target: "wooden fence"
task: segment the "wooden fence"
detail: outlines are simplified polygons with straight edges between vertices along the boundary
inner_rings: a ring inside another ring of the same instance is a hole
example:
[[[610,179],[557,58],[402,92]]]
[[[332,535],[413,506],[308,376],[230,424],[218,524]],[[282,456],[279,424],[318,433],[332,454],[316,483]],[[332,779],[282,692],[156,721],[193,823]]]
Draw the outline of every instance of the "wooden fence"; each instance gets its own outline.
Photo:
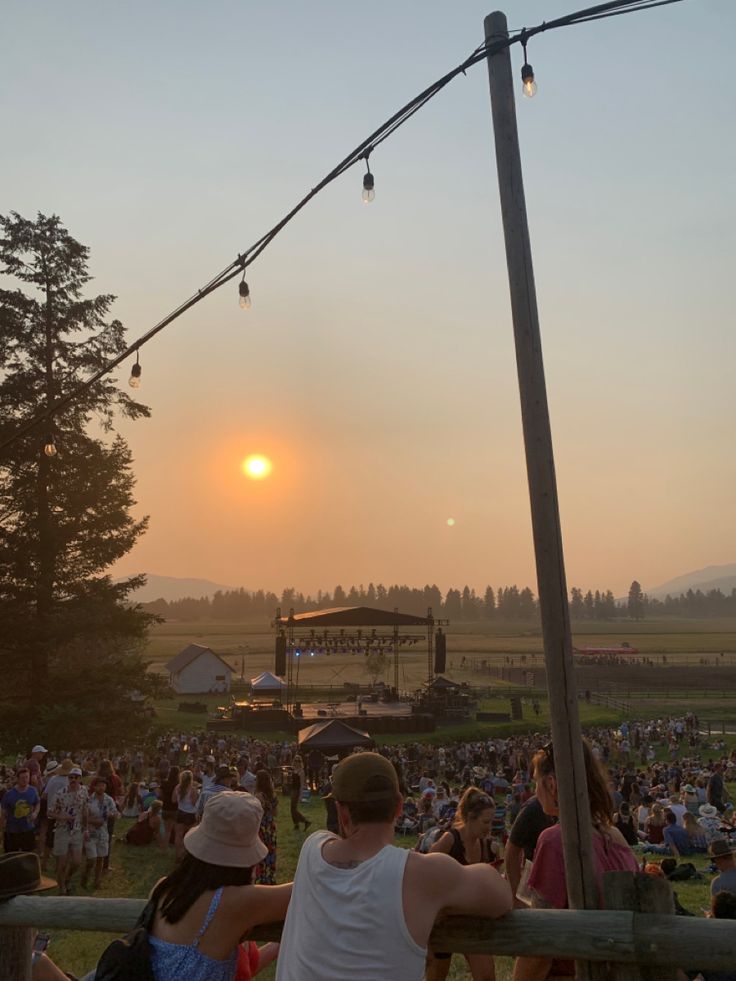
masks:
[[[672,889],[665,880],[642,874],[616,872],[605,875],[607,909],[598,911],[546,910],[513,911],[498,921],[479,917],[449,916],[437,921],[429,941],[432,948],[451,952],[488,953],[504,956],[560,957],[611,964],[609,977],[615,981],[674,981],[676,968],[733,970],[736,960],[736,921],[673,916]],[[101,931],[123,934],[132,928],[146,901],[139,899],[19,896],[0,904],[0,962],[4,981],[30,981],[32,928]],[[250,938],[261,942],[280,939],[281,923],[255,929]]]

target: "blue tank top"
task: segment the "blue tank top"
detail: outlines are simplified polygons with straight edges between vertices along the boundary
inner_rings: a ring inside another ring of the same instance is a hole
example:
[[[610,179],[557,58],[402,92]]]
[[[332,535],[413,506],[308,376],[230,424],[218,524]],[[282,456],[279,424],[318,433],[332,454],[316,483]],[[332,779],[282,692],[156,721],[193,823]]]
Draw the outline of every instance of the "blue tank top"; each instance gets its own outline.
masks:
[[[157,981],[233,981],[237,968],[237,947],[230,958],[224,961],[214,959],[200,952],[198,948],[201,938],[210,924],[218,907],[223,891],[221,886],[214,894],[204,921],[192,944],[176,944],[165,941],[150,935],[149,942],[151,949],[151,964]]]

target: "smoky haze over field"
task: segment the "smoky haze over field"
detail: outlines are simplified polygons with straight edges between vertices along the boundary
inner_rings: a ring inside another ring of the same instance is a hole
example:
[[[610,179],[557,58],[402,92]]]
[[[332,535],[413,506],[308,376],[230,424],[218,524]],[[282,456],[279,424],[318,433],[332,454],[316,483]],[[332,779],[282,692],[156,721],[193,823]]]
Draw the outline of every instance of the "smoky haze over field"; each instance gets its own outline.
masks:
[[[186,599],[211,599],[217,593],[231,593],[244,588],[248,592],[253,591],[248,587],[223,585],[204,579],[171,577],[147,574],[147,584],[133,593],[133,598],[139,603],[150,603],[162,599],[168,603]],[[661,599],[668,595],[676,597],[691,590],[706,593],[713,590],[719,590],[727,597],[736,586],[736,563],[719,566],[711,566],[678,576],[657,587],[642,590],[650,597]],[[335,595],[335,587],[330,587],[329,594],[333,599],[334,605],[386,605],[386,597],[376,599],[375,588],[367,596],[361,586],[361,596],[349,594],[346,590],[337,587],[340,595]],[[278,598],[278,602],[287,605],[299,601],[301,591],[276,587],[272,591]],[[438,603],[439,596],[436,592],[434,596],[425,596],[428,603]],[[477,597],[480,602],[484,597],[484,587],[477,590]],[[463,599],[463,586],[458,589],[461,604]],[[618,597],[618,603],[626,603],[627,596]],[[320,595],[306,598],[319,602]],[[602,593],[608,584],[602,584]],[[525,592],[523,585],[518,592]],[[582,591],[587,592],[587,585]]]

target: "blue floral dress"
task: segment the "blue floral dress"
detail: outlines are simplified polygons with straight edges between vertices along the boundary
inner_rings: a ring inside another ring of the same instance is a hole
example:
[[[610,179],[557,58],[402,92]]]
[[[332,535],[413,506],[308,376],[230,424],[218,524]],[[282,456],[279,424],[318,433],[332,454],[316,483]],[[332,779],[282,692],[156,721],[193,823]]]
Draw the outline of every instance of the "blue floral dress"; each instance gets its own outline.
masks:
[[[259,794],[257,796],[263,807],[263,815],[259,831],[259,836],[268,849],[268,853],[260,864],[256,867],[253,881],[257,884],[270,885],[276,885],[277,836],[276,817],[278,802],[276,795],[270,800]]]

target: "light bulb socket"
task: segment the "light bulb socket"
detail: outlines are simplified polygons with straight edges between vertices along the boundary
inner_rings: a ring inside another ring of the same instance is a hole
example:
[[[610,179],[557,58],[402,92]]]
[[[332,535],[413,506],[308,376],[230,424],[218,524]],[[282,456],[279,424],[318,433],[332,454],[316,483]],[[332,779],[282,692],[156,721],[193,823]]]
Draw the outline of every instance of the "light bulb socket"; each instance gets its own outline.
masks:
[[[375,182],[374,180],[374,176],[371,172],[367,172],[363,178],[363,188],[368,191],[373,190]]]
[[[521,78],[523,83],[532,82],[534,81],[534,72],[532,66],[528,63],[525,62],[521,69]]]
[[[244,280],[239,283],[239,293],[240,297],[245,298],[249,296],[249,288],[247,282]]]

